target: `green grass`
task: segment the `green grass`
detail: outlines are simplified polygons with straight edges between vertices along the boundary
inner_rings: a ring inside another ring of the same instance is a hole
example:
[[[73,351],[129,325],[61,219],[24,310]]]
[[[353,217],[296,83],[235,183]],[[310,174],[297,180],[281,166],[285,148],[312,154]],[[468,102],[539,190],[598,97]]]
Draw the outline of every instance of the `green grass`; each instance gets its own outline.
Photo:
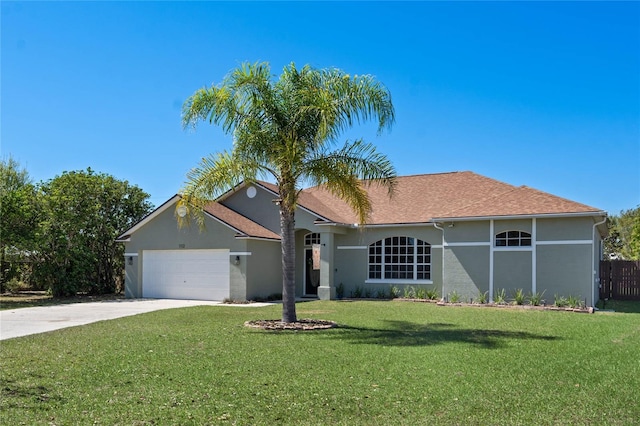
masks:
[[[408,425],[437,424],[594,424],[629,425],[640,420],[640,314],[609,313],[583,314],[564,312],[439,307],[433,304],[382,301],[318,302],[299,303],[298,316],[338,321],[341,328],[314,332],[267,332],[243,327],[244,320],[280,317],[280,305],[264,308],[200,307],[162,311],[6,341],[0,345],[1,401],[2,424],[198,425],[209,424],[267,425],[278,424]]]

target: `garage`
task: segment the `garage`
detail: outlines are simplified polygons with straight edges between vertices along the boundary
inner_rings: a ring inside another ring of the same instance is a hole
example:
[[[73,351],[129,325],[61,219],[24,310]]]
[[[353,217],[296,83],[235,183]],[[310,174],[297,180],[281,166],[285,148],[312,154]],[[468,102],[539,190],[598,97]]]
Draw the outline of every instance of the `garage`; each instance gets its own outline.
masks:
[[[229,297],[230,269],[229,250],[202,250],[144,250],[142,262],[142,295],[146,298],[160,298],[206,300],[223,300]]]

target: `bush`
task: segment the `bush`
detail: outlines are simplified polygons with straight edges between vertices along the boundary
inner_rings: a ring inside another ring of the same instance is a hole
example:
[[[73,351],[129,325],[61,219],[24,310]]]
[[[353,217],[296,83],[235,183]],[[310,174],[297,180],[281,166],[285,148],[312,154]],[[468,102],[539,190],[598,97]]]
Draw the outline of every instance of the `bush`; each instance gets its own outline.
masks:
[[[426,290],[426,298],[430,300],[437,300],[439,297],[438,291],[435,289],[430,289]]]
[[[478,302],[481,304],[486,304],[488,301],[488,292],[481,292],[479,293]]]
[[[460,296],[457,292],[457,291],[454,290],[453,292],[449,294],[449,301],[452,303],[456,303],[460,302],[461,297]]]
[[[538,306],[542,304],[542,298],[544,294],[544,290],[542,293],[538,292],[534,293],[530,293],[529,297],[529,301],[530,305],[534,306]]]
[[[503,289],[500,289],[496,290],[494,297],[494,302],[497,304],[502,304],[506,303],[506,291],[503,287]]]
[[[523,290],[524,289],[517,289],[514,294],[514,300],[516,305],[523,305],[525,301],[525,294]]]
[[[404,288],[404,298],[406,298],[411,299],[416,297],[416,295],[415,288],[412,286],[408,286]]]
[[[342,299],[344,296],[344,287],[343,283],[341,283],[337,286],[336,287],[336,296],[338,299]]]
[[[352,291],[351,295],[355,298],[361,298],[363,295],[363,290],[360,286],[356,286],[356,288]]]
[[[4,284],[5,289],[11,293],[17,293],[22,290],[23,290],[29,287],[23,282],[18,279],[19,278],[14,277],[5,283]]]
[[[389,297],[392,299],[399,298],[400,296],[400,289],[396,286],[390,286],[389,293]]]

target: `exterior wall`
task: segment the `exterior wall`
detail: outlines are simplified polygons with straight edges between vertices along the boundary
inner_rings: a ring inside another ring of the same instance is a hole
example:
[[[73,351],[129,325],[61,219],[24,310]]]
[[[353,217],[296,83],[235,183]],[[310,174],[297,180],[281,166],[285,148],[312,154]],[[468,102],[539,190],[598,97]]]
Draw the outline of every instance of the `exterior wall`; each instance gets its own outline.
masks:
[[[489,263],[490,251],[488,246],[453,246],[445,248],[444,254],[444,266],[445,270],[444,283],[444,287],[441,293],[443,297],[449,297],[455,291],[460,297],[462,301],[468,301],[472,298],[477,300],[479,293],[489,292]]]
[[[266,297],[274,294],[281,293],[283,289],[281,253],[281,245],[279,241],[247,240],[247,249],[252,254],[241,259],[241,264],[245,265],[244,273],[246,277],[246,293],[244,299],[249,300]]]
[[[561,218],[512,219],[456,222],[452,224],[443,223],[445,246],[443,295],[451,294],[454,290],[464,301],[487,291],[492,300],[498,290],[505,289],[508,298],[513,298],[516,289],[522,289],[526,294],[543,292],[547,303],[553,303],[554,294],[579,297],[592,306],[597,300],[597,289],[594,289],[593,262],[597,255],[592,255],[593,218],[589,217]],[[532,235],[532,247],[495,247],[495,235],[505,231],[525,231]],[[599,235],[595,244],[599,255]]]
[[[445,244],[444,255],[444,278],[441,296],[450,298],[452,293],[456,293],[463,302],[477,299],[480,293],[489,292],[490,269],[490,234],[489,221],[466,221],[442,224]]]
[[[552,241],[575,240],[592,240],[592,227],[595,221],[590,217],[580,217],[576,218],[563,218],[537,219],[537,241]]]
[[[552,303],[556,294],[564,296],[575,296],[582,300],[587,300],[587,305],[591,306],[595,303],[592,296],[591,251],[591,245],[550,245],[546,246],[539,246],[537,252],[537,274],[538,282],[537,289],[540,293],[544,292],[543,298],[548,303]]]
[[[259,224],[275,233],[280,234],[280,225],[279,210],[277,205],[273,201],[276,197],[274,194],[256,185],[256,194],[252,199],[247,196],[246,187],[238,191],[222,201],[222,204]]]
[[[138,278],[139,271],[138,252],[132,253],[126,252],[125,257],[125,298],[134,298],[141,297],[142,293],[141,291],[140,282]]]
[[[507,298],[514,298],[515,290],[522,289],[527,296],[532,290],[532,250],[522,251],[496,251],[494,253],[494,295],[504,288]]]
[[[595,252],[599,254],[599,235],[594,242],[593,231],[594,220],[590,217],[581,217],[577,218],[537,219],[537,242],[536,251],[537,265],[536,269],[537,283],[537,292],[544,293],[544,298],[547,303],[553,303],[555,295],[579,297],[589,306],[593,306],[597,300],[597,287],[595,283],[594,269],[599,267],[598,262],[593,263]]]

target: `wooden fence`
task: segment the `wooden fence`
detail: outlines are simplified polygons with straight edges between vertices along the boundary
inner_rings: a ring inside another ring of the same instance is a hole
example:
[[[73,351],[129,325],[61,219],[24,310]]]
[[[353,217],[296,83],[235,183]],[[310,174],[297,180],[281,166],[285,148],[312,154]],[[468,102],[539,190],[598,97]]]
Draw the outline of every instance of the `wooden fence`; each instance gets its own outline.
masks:
[[[640,261],[634,261],[615,260],[611,261],[600,261],[600,299],[626,300],[640,300]]]

